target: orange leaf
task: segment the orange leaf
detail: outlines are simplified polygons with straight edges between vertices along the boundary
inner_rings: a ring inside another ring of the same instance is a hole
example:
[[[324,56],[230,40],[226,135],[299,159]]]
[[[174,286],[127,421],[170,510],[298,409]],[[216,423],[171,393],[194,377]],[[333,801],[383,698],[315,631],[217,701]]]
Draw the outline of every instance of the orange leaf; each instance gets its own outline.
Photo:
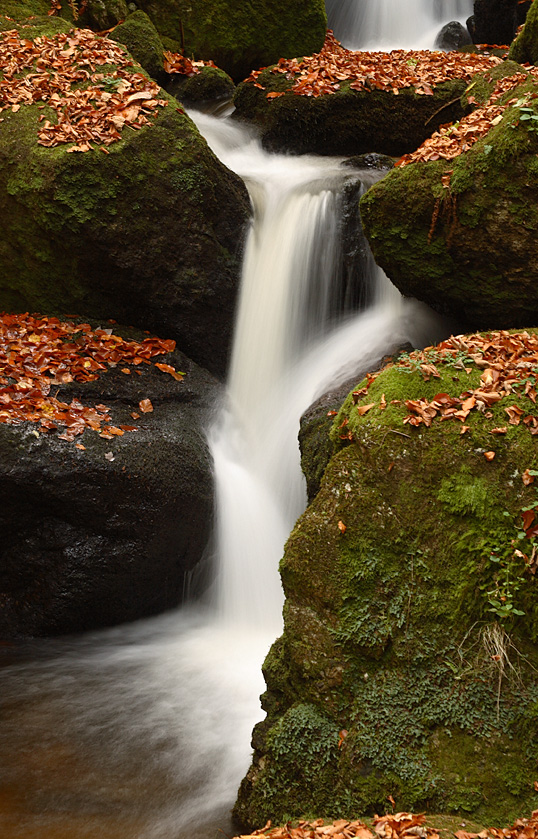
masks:
[[[141,400],[139,403],[139,408],[142,413],[146,413],[153,412],[153,406],[149,398],[148,398]]]

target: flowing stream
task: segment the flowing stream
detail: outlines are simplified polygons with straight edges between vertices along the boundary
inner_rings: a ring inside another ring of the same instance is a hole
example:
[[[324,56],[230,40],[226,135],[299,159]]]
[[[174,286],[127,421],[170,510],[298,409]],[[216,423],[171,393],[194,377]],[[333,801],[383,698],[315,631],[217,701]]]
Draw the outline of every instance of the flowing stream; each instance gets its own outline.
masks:
[[[370,2],[363,0],[325,0],[329,25],[334,31],[336,36],[346,47],[354,49],[382,49],[404,48],[427,49],[432,48],[437,34],[444,24],[453,20],[464,22],[472,14],[473,0],[377,0]]]
[[[361,267],[366,308],[359,310],[355,282],[345,265],[342,230],[346,188],[360,176],[367,187],[373,176],[342,167],[342,160],[268,155],[249,131],[226,120],[196,114],[197,124],[218,156],[247,181],[255,214],[247,242],[227,402],[209,435],[215,463],[217,518],[214,585],[206,600],[158,618],[68,640],[33,642],[5,655],[0,698],[0,836],[5,839],[201,839],[232,833],[228,815],[239,783],[250,762],[250,730],[262,715],[258,698],[264,687],[259,666],[280,629],[283,597],[277,570],[284,542],[306,502],[297,443],[299,417],[318,395],[346,380],[400,343],[424,344],[439,337],[439,324],[426,308],[413,301],[404,302],[368,256]]]

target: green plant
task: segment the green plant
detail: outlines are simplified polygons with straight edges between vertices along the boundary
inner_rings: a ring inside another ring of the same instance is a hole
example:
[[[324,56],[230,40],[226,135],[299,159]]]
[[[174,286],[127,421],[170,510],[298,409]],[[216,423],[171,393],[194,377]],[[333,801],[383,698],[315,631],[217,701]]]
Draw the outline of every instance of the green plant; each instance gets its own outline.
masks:
[[[528,131],[538,132],[538,114],[532,108],[528,107],[522,107],[518,106],[519,110],[519,123],[528,122],[527,129]]]

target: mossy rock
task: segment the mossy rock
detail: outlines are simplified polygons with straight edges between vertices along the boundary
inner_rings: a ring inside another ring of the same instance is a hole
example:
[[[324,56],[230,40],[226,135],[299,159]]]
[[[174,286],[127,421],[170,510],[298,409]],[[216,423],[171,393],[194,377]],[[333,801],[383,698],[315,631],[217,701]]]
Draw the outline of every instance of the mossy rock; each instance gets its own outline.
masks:
[[[174,74],[170,76],[170,80],[167,85],[167,91],[188,106],[201,103],[232,99],[235,88],[234,82],[229,75],[219,68],[208,66],[201,68],[199,73],[192,76],[188,76],[180,74]]]
[[[313,97],[298,95],[292,92],[293,81],[280,74],[274,74],[269,67],[256,79],[265,89],[261,89],[252,82],[244,82],[238,86],[234,99],[236,117],[256,123],[261,128],[263,145],[270,150],[331,155],[358,155],[371,152],[399,156],[415,149],[437,129],[440,124],[459,119],[465,112],[459,99],[466,87],[466,82],[459,80],[448,81],[435,86],[433,96],[416,95],[412,88],[401,90],[398,95],[385,91],[356,91],[351,89],[348,82],[342,82],[339,92]],[[282,96],[267,100],[267,93],[284,92]]]
[[[220,163],[176,100],[161,90],[166,106],[157,108],[152,123],[136,131],[124,126],[121,140],[107,147],[107,155],[98,149],[72,155],[66,145],[48,148],[36,144],[40,115],[53,116],[36,104],[21,107],[17,114],[5,110],[0,135],[0,212],[4,221],[0,238],[0,309],[12,311],[70,312],[96,318],[112,318],[174,337],[194,361],[220,375],[224,375],[233,326],[244,232],[251,211],[244,183]]]
[[[538,61],[538,8],[533,2],[528,12],[524,27],[518,36],[511,45],[509,52],[509,58],[520,63],[528,62],[535,65]]]
[[[361,201],[361,213],[365,232],[377,262],[404,295],[416,297],[441,312],[465,318],[472,329],[518,327],[538,319],[538,264],[535,247],[538,228],[538,133],[528,130],[524,122],[519,123],[520,110],[512,105],[506,109],[501,121],[467,151],[451,161],[417,162],[392,171],[364,195]],[[529,76],[528,81],[508,92],[505,98],[515,101],[538,91],[537,82]],[[451,172],[449,188],[443,186],[442,177]],[[512,74],[513,63],[509,62],[508,74]]]
[[[163,47],[157,31],[148,16],[142,10],[138,10],[128,16],[124,23],[118,25],[110,35],[111,39],[126,46],[130,53],[151,77],[161,82],[164,80]]]
[[[272,64],[280,58],[315,53],[323,45],[326,29],[326,16],[323,0],[297,0],[292,4],[279,0],[252,0],[247,5],[229,0],[141,0],[139,5],[152,19],[167,48],[197,59],[212,60],[236,80],[244,79],[252,69]]]
[[[350,393],[335,421],[332,434],[335,451],[315,500],[299,520],[287,543],[280,570],[286,596],[284,634],[272,647],[263,667],[268,689],[261,700],[268,716],[253,732],[254,761],[241,787],[234,813],[242,824],[259,829],[269,818],[278,823],[300,817],[353,818],[383,809],[390,794],[397,810],[455,813],[489,824],[501,824],[538,807],[534,782],[538,768],[538,582],[522,560],[514,561],[511,580],[518,614],[503,622],[492,612],[488,594],[495,586],[494,553],[513,554],[523,508],[537,501],[536,484],[527,486],[521,476],[538,465],[535,439],[524,425],[509,426],[505,437],[491,435],[491,428],[506,424],[505,405],[514,403],[532,411],[532,402],[517,391],[491,408],[491,417],[474,411],[463,436],[460,422],[434,420],[430,428],[403,425],[406,399],[432,399],[440,391],[454,396],[478,386],[482,369],[453,360],[455,365],[437,365],[442,378],[425,381],[418,368],[389,367],[377,377],[357,406],[374,403],[362,417]],[[483,456],[491,449],[497,454],[492,461]],[[497,664],[506,653],[504,672]]]

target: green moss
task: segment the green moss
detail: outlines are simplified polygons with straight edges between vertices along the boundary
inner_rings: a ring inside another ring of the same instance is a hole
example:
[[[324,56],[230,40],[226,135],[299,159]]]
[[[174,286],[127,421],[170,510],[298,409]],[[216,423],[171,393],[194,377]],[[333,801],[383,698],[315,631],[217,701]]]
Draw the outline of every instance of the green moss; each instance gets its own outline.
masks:
[[[153,79],[161,79],[164,73],[163,56],[163,47],[157,31],[148,16],[140,10],[137,11],[128,16],[126,20],[115,28],[109,37],[113,40],[126,46],[133,57],[147,72]]]
[[[521,32],[511,45],[509,52],[509,58],[517,62],[522,63],[528,62],[534,64],[538,62],[538,9],[531,4],[526,19],[525,24]]]
[[[499,566],[490,556],[512,555],[522,509],[536,498],[536,490],[521,481],[521,472],[538,464],[535,442],[526,427],[509,425],[506,436],[495,438],[490,429],[506,424],[505,401],[495,404],[489,417],[474,410],[466,421],[471,429],[461,436],[461,422],[434,420],[430,428],[403,425],[406,399],[433,398],[439,391],[457,395],[477,387],[482,371],[471,363],[454,367],[457,359],[449,365],[436,364],[442,378],[425,381],[417,367],[389,367],[374,380],[360,404],[375,404],[361,417],[350,393],[335,421],[331,437],[338,450],[327,467],[320,491],[291,534],[280,569],[286,595],[285,630],[265,671],[268,687],[263,703],[269,714],[255,741],[255,762],[240,791],[236,813],[251,826],[305,815],[353,817],[379,809],[391,794],[398,810],[452,812],[499,824],[535,807],[538,801],[532,782],[538,768],[536,742],[538,734],[536,616],[538,584],[523,562],[512,567],[515,602],[523,614],[502,622],[490,611],[489,592],[495,587]],[[294,781],[293,768],[300,765],[305,744],[295,745],[291,735],[278,755],[272,737],[290,711],[306,702],[326,719],[328,729],[340,732],[336,749],[326,751],[319,788],[304,774]],[[510,396],[510,404],[530,405],[516,390]],[[488,449],[497,452],[492,462],[483,457]],[[324,790],[332,785],[330,801]],[[379,407],[383,394],[388,406]]]
[[[283,75],[272,73],[269,68],[260,75],[258,81],[265,89],[256,88],[250,81],[238,86],[234,99],[237,117],[256,122],[261,127],[264,144],[273,150],[287,150],[296,153],[310,153],[340,155],[354,155],[372,151],[398,156],[416,148],[444,121],[459,119],[465,113],[458,99],[467,85],[459,79],[436,85],[433,96],[417,96],[412,89],[401,90],[398,96],[386,91],[354,91],[344,82],[337,93],[316,97],[298,96],[291,91],[283,96],[268,100],[267,92],[288,92],[294,82]]]
[[[477,328],[524,326],[538,316],[538,300],[533,293],[538,271],[532,244],[538,231],[538,185],[537,172],[538,135],[527,130],[524,123],[518,124],[519,109],[509,106],[500,122],[469,150],[452,161],[420,162],[393,171],[367,192],[361,201],[363,224],[377,261],[401,291],[466,319]],[[515,101],[536,91],[536,82],[530,79],[505,95]],[[449,188],[442,187],[442,176],[451,173]]]
[[[179,100],[188,104],[232,98],[235,87],[231,78],[223,71],[218,68],[209,66],[202,68],[200,73],[190,77],[175,74],[167,89]]]
[[[319,51],[323,44],[326,28],[326,16],[323,0],[299,0],[291,6],[278,0],[253,0],[247,6],[223,0],[207,0],[193,4],[188,0],[141,0],[140,7],[150,16],[161,36],[176,52],[184,48],[184,55],[212,60],[236,80],[246,77],[251,69],[274,63],[282,56],[290,57]]]

